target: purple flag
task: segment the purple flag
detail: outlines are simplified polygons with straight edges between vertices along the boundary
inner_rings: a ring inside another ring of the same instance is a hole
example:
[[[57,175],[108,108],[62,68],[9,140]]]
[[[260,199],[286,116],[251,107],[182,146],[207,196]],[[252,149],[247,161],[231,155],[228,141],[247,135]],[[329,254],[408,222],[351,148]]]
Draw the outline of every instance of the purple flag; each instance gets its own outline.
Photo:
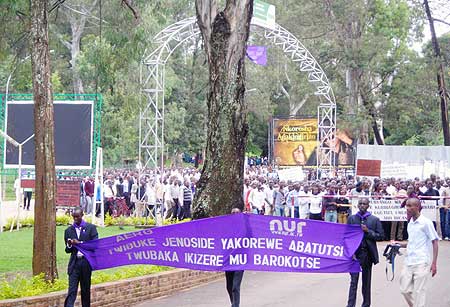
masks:
[[[256,64],[264,66],[266,66],[267,62],[267,50],[265,46],[247,46],[247,55],[250,60]]]
[[[248,214],[233,214],[167,226],[127,233],[83,243],[78,246],[89,262],[94,270],[134,264],[149,264],[210,271],[248,270],[263,271],[339,273],[360,271],[360,263],[352,258],[362,239],[363,233],[359,225],[349,225],[317,221]]]

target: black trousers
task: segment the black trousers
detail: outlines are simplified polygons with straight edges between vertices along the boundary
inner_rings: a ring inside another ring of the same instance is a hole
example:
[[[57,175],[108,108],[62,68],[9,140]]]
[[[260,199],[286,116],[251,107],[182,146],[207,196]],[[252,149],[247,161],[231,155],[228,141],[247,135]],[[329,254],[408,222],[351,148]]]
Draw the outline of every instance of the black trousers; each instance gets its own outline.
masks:
[[[239,307],[240,301],[240,290],[241,282],[243,277],[244,271],[227,271],[225,272],[226,280],[226,285],[229,296],[230,297],[231,307]]]
[[[183,204],[181,217],[178,218],[181,220],[185,218],[191,218],[191,201],[184,201]]]
[[[81,292],[81,297],[82,307],[90,307],[90,293],[91,279],[92,269],[88,261],[84,258],[77,258],[75,265],[73,270],[69,276],[69,285],[68,292],[67,296],[65,300],[64,307],[73,307],[76,299],[78,288],[78,284],[80,284]]]
[[[363,300],[362,307],[369,307],[371,304],[371,281],[372,267],[372,263],[362,266],[362,292]],[[357,288],[358,288],[359,273],[350,273],[351,279],[349,291],[348,302],[347,307],[355,307],[356,303]]]
[[[179,199],[177,198],[173,198],[174,206],[172,207],[171,218],[175,220],[176,219],[177,219],[180,209],[181,208],[179,203]],[[169,210],[170,212],[170,209]]]
[[[30,208],[30,204],[32,196],[32,191],[26,191],[24,195],[24,203],[23,207],[28,210]]]

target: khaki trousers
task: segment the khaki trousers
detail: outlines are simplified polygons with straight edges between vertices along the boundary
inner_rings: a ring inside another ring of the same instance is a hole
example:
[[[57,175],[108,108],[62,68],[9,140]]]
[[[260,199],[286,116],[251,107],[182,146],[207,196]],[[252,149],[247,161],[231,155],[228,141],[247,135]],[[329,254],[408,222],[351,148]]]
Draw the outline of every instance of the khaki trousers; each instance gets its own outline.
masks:
[[[347,224],[348,218],[348,213],[346,213],[338,212],[338,223],[343,224]]]
[[[400,278],[400,290],[404,297],[410,307],[426,307],[426,292],[429,279],[430,279],[431,273],[430,271],[431,265],[427,264],[421,264],[417,265],[409,266],[405,265],[402,274]]]

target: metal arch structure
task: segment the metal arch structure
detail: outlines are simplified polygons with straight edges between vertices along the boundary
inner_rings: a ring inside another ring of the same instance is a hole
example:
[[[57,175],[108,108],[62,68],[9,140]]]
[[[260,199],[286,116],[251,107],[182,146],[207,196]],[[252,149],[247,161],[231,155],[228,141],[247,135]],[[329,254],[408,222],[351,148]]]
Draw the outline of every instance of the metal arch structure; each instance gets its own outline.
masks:
[[[197,17],[191,17],[172,24],[157,34],[153,39],[153,44],[157,46],[150,54],[145,56],[142,62],[140,74],[141,90],[147,101],[140,110],[139,127],[139,164],[141,168],[151,167],[163,167],[164,137],[164,100],[165,66],[171,55],[179,46],[200,36],[200,31],[197,25]],[[331,148],[334,143],[336,128],[336,103],[334,94],[327,77],[322,68],[303,44],[292,34],[277,23],[273,29],[252,25],[252,31],[257,30],[263,31],[263,37],[274,45],[282,49],[285,55],[295,63],[301,72],[307,73],[308,79],[316,88],[315,95],[322,98],[318,109],[318,137],[319,145],[317,149],[317,171],[321,170],[330,171],[335,168],[335,156]]]

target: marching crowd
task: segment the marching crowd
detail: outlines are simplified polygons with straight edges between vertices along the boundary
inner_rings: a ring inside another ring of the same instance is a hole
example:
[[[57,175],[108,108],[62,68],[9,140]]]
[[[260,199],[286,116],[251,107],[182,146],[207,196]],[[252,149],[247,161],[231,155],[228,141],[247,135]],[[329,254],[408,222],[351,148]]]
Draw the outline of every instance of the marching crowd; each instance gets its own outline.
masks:
[[[353,178],[353,176],[339,176],[332,178],[324,178],[320,180],[307,180],[295,182],[286,182],[279,179],[277,173],[270,167],[253,167],[245,169],[244,198],[247,210],[259,214],[296,217],[296,218],[322,220],[329,222],[337,222],[346,224],[351,211],[351,198],[369,197],[373,199],[386,199],[416,197],[427,199],[436,199],[439,209],[436,227],[441,238],[449,240],[450,234],[450,216],[449,212],[450,198],[450,178],[442,179],[433,174],[426,180],[415,179],[404,180],[393,178],[383,179]],[[386,240],[402,240],[406,238],[406,231],[405,222],[399,221],[382,222]]]
[[[315,179],[308,176],[309,180],[293,182],[280,180],[277,171],[266,165],[248,165],[245,170],[243,195],[245,206],[244,210],[258,214],[297,217],[295,218],[322,220],[329,222],[347,223],[348,216],[351,215],[351,199],[359,197],[370,197],[374,199],[404,198],[417,196],[423,198],[441,196],[436,201],[439,207],[437,229],[440,236],[447,241],[450,236],[450,216],[449,212],[450,198],[450,178],[440,178],[434,175],[425,180],[416,179],[402,180],[394,178],[382,179],[369,179],[343,175],[332,178]],[[111,212],[116,199],[123,199],[130,213],[140,216],[144,215],[159,204],[164,212],[164,219],[182,219],[191,217],[191,206],[196,190],[196,184],[200,177],[200,171],[194,168],[172,168],[164,170],[163,174],[152,170],[140,175],[136,172],[125,170],[107,170],[104,174],[103,194],[105,212]],[[81,184],[81,204],[86,213],[90,214],[94,208],[94,182],[92,177],[86,177]],[[383,222],[385,240],[405,240],[406,233],[405,222]],[[101,212],[97,205],[96,213]]]

